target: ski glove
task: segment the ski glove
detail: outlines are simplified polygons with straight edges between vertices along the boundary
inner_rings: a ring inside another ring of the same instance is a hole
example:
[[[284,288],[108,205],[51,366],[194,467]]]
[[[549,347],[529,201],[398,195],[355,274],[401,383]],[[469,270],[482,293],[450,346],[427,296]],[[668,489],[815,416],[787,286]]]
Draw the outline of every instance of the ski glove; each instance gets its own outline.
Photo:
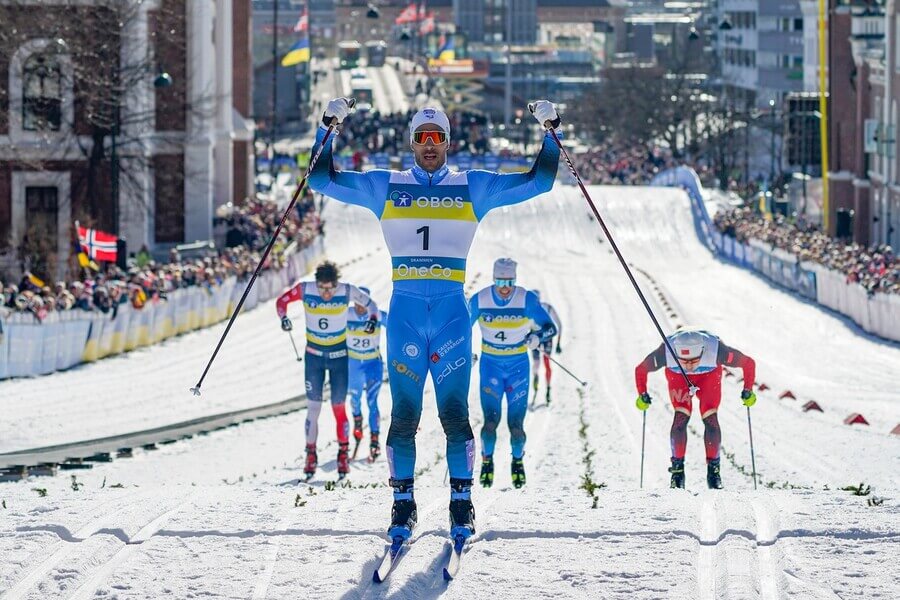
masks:
[[[472,353],[472,360],[473,364],[478,362],[479,355],[475,353]]]
[[[538,100],[528,105],[535,119],[543,126],[548,120],[554,129],[559,127],[561,120],[555,106],[552,102],[545,100]]]
[[[641,411],[645,411],[649,408],[652,403],[651,397],[648,392],[644,392],[637,397],[636,402],[636,407]]]
[[[375,332],[377,321],[375,318],[370,318],[365,322],[364,329],[365,333],[370,334]]]
[[[292,330],[292,323],[290,319],[286,316],[284,316],[281,320],[281,326],[282,330],[288,332]]]
[[[536,334],[532,333],[527,336],[525,341],[528,348],[534,350],[538,348],[541,344],[541,338]]]
[[[324,111],[323,122],[326,127],[332,124],[333,119],[336,119],[336,124],[341,124],[351,111],[350,99],[341,97],[329,101]]]
[[[741,398],[745,407],[752,407],[756,403],[757,399],[755,392],[751,390],[743,390],[741,393]]]

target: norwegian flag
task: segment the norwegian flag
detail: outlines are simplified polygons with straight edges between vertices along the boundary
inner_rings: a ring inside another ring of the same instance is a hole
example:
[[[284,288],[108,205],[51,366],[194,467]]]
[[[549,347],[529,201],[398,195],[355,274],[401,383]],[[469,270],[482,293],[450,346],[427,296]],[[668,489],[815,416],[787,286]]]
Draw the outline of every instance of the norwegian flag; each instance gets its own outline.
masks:
[[[295,26],[292,31],[300,33],[308,31],[309,25],[308,4],[304,8],[303,12]]]
[[[79,243],[82,249],[92,259],[99,261],[115,262],[117,258],[117,237],[112,234],[89,228],[82,227],[76,223],[78,235]]]
[[[433,11],[429,12],[428,16],[423,19],[420,24],[420,33],[424,35],[433,32],[435,29],[435,19]]]
[[[403,24],[411,22],[417,20],[417,8],[416,3],[411,3],[401,12],[395,20],[395,24]]]

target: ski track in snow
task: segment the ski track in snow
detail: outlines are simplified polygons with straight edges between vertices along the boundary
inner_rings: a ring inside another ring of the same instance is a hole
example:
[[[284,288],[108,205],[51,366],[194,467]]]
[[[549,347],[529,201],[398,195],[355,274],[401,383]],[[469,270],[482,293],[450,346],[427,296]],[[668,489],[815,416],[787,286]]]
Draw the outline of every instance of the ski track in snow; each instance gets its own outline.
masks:
[[[722,491],[706,491],[701,420],[692,418],[686,461],[687,491],[668,490],[668,432],[672,416],[661,373],[651,375],[643,490],[638,489],[642,419],[634,407],[633,366],[659,343],[652,326],[577,189],[562,187],[536,201],[498,211],[486,218],[476,238],[467,273],[472,292],[490,283],[491,262],[500,255],[517,259],[521,284],[541,290],[563,318],[563,353],[556,358],[589,383],[585,389],[554,368],[552,402],[545,406],[543,374],[537,404],[527,414],[526,487],[515,491],[509,480],[509,437],[505,422],[498,430],[494,488],[473,490],[477,533],[467,547],[459,577],[448,585],[440,575],[449,554],[444,440],[429,383],[420,427],[416,487],[420,518],[411,547],[384,584],[372,584],[371,575],[384,553],[391,496],[384,457],[374,464],[354,460],[349,482],[335,484],[334,417],[326,409],[320,418],[320,471],[310,484],[296,482],[302,469],[303,414],[240,425],[78,473],[78,492],[65,475],[0,485],[6,508],[0,511],[0,598],[181,598],[201,595],[235,598],[508,598],[537,597],[610,598],[897,598],[900,566],[884,559],[900,550],[897,497],[900,480],[900,440],[886,433],[900,418],[895,393],[899,348],[862,335],[846,322],[709,255],[696,239],[683,192],[663,189],[591,187],[593,197],[665,329],[682,322],[705,325],[757,359],[759,380],[770,385],[752,411],[760,490],[753,491],[745,410],[738,400],[740,372],[724,380],[721,419],[724,451]],[[202,399],[194,403],[186,392],[221,332],[217,326],[150,348],[43,378],[0,383],[0,410],[15,417],[0,424],[0,446],[7,449],[67,441],[288,397],[302,389],[302,366],[296,363],[269,304],[241,316],[208,379]],[[343,263],[346,280],[368,286],[385,310],[390,302],[389,259],[373,216],[333,201],[326,207],[327,256]],[[481,420],[476,363],[470,393],[470,412],[477,439]],[[582,486],[587,449],[591,454],[598,508]],[[846,412],[865,413],[871,428],[842,426]],[[836,490],[861,481],[873,485],[868,498]],[[389,421],[390,389],[382,385],[383,444]],[[821,402],[825,414],[803,414],[798,407],[808,398]],[[782,389],[793,390],[799,401],[777,400]],[[873,495],[884,504],[867,506]]]

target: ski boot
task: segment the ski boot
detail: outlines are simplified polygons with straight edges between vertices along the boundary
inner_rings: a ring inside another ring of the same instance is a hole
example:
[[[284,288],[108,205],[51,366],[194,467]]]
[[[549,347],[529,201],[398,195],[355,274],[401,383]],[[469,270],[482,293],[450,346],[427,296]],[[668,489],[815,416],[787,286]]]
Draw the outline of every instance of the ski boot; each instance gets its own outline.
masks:
[[[475,534],[475,514],[473,505],[470,498],[472,479],[459,479],[451,478],[451,500],[449,505],[450,527],[450,537],[453,541],[460,538],[466,539]]]
[[[339,479],[344,479],[349,472],[349,443],[345,442],[339,444],[339,449],[337,459],[337,470]]]
[[[718,458],[708,462],[707,467],[707,481],[709,489],[723,489],[723,486],[720,473],[720,461]]]
[[[483,456],[479,481],[482,486],[489,489],[492,485],[494,477],[494,465],[492,456]]]
[[[671,461],[672,466],[668,469],[671,474],[671,482],[670,487],[684,489],[685,487],[684,458],[680,459],[672,458]]]
[[[517,489],[522,488],[526,482],[526,478],[524,466],[522,458],[513,458],[511,465],[511,473],[513,486]]]
[[[370,443],[370,452],[368,460],[369,464],[373,462],[380,456],[381,452],[378,433],[372,433]]]
[[[306,457],[304,471],[307,480],[311,479],[315,474],[317,467],[317,457],[316,444],[306,445]]]
[[[551,390],[549,382],[546,389],[546,393],[545,397],[546,401],[546,405],[549,405],[551,400]]]
[[[409,539],[417,522],[417,507],[413,495],[413,479],[396,480],[391,478],[390,483],[394,490],[394,500],[391,512],[391,523],[387,534],[393,540],[399,537],[404,541]]]
[[[358,446],[363,437],[363,419],[362,415],[353,415],[353,436],[357,443]]]

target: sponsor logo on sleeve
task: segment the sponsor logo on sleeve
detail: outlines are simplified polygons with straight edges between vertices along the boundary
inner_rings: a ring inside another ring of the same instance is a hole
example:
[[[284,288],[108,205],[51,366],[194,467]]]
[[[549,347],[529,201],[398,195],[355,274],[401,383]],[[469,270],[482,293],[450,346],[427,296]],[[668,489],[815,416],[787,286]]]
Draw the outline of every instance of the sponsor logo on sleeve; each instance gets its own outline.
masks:
[[[405,355],[411,358],[417,358],[420,353],[420,348],[416,344],[412,343],[408,343],[403,347],[403,351]]]

